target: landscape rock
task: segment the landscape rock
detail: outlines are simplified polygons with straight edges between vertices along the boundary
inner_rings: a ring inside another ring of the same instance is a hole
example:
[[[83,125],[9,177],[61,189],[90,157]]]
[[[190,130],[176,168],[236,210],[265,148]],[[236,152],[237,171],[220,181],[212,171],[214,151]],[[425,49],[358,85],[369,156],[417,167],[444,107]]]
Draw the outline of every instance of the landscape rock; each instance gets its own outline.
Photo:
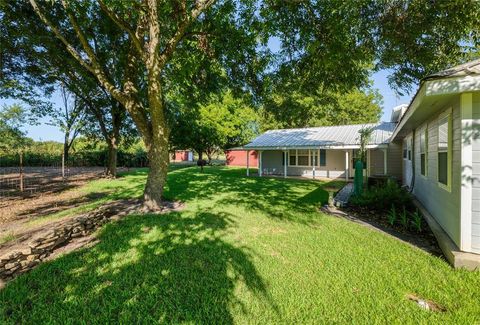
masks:
[[[2,284],[18,275],[31,269],[49,257],[55,250],[67,245],[74,239],[77,241],[82,241],[82,237],[90,236],[95,230],[111,220],[116,220],[119,215],[126,215],[125,210],[131,212],[139,207],[139,202],[118,201],[109,206],[100,208],[95,211],[78,216],[65,222],[59,223],[47,232],[41,234],[29,242],[25,243],[24,246],[11,251],[6,252],[0,256],[0,284]]]

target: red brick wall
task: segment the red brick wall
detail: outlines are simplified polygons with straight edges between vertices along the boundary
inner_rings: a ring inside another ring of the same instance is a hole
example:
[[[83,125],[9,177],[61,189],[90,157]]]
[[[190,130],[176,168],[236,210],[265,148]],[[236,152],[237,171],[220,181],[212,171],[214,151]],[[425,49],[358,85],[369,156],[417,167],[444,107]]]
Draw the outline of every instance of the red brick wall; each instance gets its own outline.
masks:
[[[231,151],[227,151],[226,154],[226,164],[229,166],[235,166],[246,167],[247,165],[247,151],[245,150],[235,150]],[[256,151],[250,151],[249,163],[250,167],[254,168],[258,167],[258,159],[257,155],[258,155]]]

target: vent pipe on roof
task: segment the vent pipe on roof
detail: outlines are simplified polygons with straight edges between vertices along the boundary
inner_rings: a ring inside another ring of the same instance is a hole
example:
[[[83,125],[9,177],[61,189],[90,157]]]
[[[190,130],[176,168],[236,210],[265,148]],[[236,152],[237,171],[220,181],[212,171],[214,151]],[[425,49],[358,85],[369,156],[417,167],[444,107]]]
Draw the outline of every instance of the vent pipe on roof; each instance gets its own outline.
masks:
[[[391,120],[390,122],[398,123],[406,111],[408,107],[408,105],[406,104],[402,104],[398,106],[397,106],[392,109]]]

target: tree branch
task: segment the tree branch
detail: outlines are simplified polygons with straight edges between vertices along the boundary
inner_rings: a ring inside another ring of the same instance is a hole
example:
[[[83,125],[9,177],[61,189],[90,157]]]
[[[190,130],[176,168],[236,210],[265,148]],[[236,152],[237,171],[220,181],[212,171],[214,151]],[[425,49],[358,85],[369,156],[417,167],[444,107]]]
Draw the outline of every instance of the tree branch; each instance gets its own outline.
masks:
[[[191,13],[189,17],[186,16],[178,28],[174,35],[167,43],[163,51],[160,56],[160,67],[164,66],[173,53],[176,47],[184,35],[186,31],[193,21],[198,18],[199,15],[210,7],[216,0],[204,0],[198,2],[195,8]]]
[[[109,17],[116,25],[128,33],[140,57],[144,60],[144,53],[143,44],[137,36],[136,32],[132,29],[126,21],[120,17],[106,6],[103,0],[97,0],[101,8]]]
[[[89,72],[94,73],[94,69],[88,62],[84,60],[75,48],[73,47],[53,24],[43,13],[38,6],[35,0],[30,0],[30,3],[34,11],[39,17],[52,31],[59,40],[66,46],[67,50],[82,66],[86,68]]]

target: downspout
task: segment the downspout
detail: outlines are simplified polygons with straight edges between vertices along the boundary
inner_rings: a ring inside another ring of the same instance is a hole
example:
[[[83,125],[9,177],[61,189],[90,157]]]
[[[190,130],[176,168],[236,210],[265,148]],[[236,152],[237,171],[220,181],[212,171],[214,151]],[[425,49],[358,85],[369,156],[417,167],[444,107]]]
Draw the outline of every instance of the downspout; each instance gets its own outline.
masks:
[[[411,193],[413,193],[414,188],[415,184],[415,140],[416,138],[415,129],[413,129],[412,142],[412,170],[411,185],[409,191]]]

